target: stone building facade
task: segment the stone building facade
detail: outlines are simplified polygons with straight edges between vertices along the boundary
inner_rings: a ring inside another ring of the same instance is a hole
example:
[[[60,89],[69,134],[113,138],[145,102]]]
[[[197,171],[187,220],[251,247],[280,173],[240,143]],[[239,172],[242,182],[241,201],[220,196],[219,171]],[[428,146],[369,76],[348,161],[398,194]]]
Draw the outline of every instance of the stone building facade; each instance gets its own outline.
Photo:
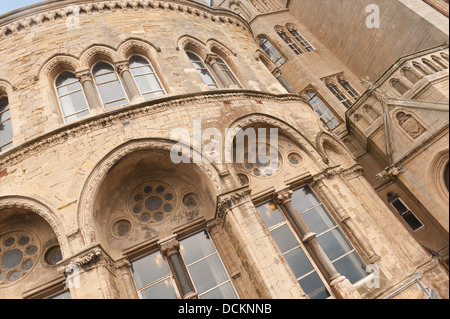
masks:
[[[376,82],[360,81],[359,66],[341,62],[341,57],[303,24],[289,1],[268,0],[213,1],[211,7],[200,1],[174,0],[101,1],[49,0],[0,16],[0,223],[0,298],[181,298],[302,299],[317,298],[360,299],[448,297],[448,270],[430,250],[448,246],[448,213],[433,214],[434,209],[448,205],[448,190],[440,183],[434,197],[419,197],[424,206],[420,218],[428,233],[423,235],[410,231],[390,207],[400,199],[408,202],[434,182],[431,176],[421,185],[410,178],[433,153],[440,154],[429,169],[439,176],[448,164],[448,96],[443,93],[448,83],[448,47],[442,46],[404,58]],[[415,60],[434,55],[442,64],[434,74],[405,73]],[[374,189],[373,173],[400,166],[411,174],[385,180],[383,188]],[[410,150],[382,142],[383,131]],[[222,161],[223,157],[238,155],[243,145],[243,161]],[[395,149],[392,165],[385,165],[390,145]],[[278,131],[277,148],[270,142],[269,133]],[[385,108],[390,108],[389,122],[381,120]],[[255,148],[266,161],[252,159]],[[384,193],[395,193],[391,201],[384,200]],[[238,139],[248,133],[241,146]],[[423,106],[424,97],[433,102]],[[406,156],[417,148],[416,156]],[[254,131],[258,140],[249,138]]]

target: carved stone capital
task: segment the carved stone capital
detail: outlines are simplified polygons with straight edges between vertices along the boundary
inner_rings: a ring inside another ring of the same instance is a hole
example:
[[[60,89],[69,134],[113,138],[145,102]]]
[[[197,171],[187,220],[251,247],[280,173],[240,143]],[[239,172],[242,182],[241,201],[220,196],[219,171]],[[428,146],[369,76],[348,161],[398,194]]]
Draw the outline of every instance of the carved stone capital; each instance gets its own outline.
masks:
[[[291,201],[291,200],[293,193],[294,192],[287,187],[283,189],[275,192],[274,197],[273,197],[276,204],[283,206],[288,202]]]
[[[246,187],[237,189],[237,190],[224,194],[219,196],[217,206],[216,217],[224,221],[226,215],[228,211],[239,204],[243,203],[243,198],[251,194],[251,188],[250,190],[247,185]]]
[[[160,249],[161,253],[166,257],[168,257],[179,252],[180,244],[178,240],[177,240],[175,236],[171,236],[171,237],[162,240],[158,242]]]
[[[219,56],[215,54],[208,54],[205,59],[205,63],[209,65],[211,65],[217,63],[217,58],[218,60]]]
[[[272,73],[275,77],[276,78],[280,77],[281,75],[282,77],[282,73],[280,69],[279,68],[275,68],[272,72]]]
[[[207,222],[206,225],[206,229],[209,233],[213,234],[218,231],[219,231],[219,225],[220,227],[223,223],[223,219],[221,218],[216,218],[212,220]]]
[[[389,96],[388,96],[373,83],[370,81],[368,77],[362,77],[360,80],[362,85],[368,89],[369,91],[368,90],[369,95],[373,96],[374,97],[385,106],[389,104],[392,100]]]
[[[101,263],[108,268],[111,269],[113,268],[113,262],[111,258],[107,255],[99,245],[95,246],[81,253],[77,256],[63,262],[64,265],[58,268],[57,270],[66,277],[77,271],[85,270],[94,265]]]
[[[120,76],[123,72],[127,71],[130,71],[130,66],[128,61],[120,61],[115,63],[115,66],[118,73]]]
[[[93,82],[93,80],[91,72],[87,69],[85,70],[81,70],[76,72],[75,74],[78,79],[81,83],[82,84],[84,84],[86,81]]]
[[[328,179],[338,175],[342,172],[342,168],[338,166],[339,167],[335,167],[329,168],[324,171],[323,172],[316,175],[311,178],[310,185],[313,186],[321,181],[326,178]]]
[[[361,165],[357,164],[348,169],[342,170],[341,174],[340,174],[343,179],[348,180],[358,177],[363,175],[364,171],[364,169]]]

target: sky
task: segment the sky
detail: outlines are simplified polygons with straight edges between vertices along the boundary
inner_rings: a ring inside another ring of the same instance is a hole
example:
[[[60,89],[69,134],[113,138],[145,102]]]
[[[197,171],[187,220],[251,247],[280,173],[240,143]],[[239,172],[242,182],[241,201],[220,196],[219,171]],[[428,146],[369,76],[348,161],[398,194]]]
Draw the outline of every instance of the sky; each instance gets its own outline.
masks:
[[[0,15],[10,11],[30,4],[40,2],[44,0],[0,0]],[[210,0],[207,0],[208,3],[210,3]]]
[[[0,15],[15,9],[18,8],[42,1],[43,0],[0,0]]]

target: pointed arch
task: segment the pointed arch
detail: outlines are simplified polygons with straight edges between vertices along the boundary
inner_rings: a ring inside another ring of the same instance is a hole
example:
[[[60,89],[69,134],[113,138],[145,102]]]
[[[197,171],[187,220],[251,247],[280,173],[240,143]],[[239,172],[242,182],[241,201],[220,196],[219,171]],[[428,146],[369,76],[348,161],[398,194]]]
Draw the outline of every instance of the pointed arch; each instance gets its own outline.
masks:
[[[338,139],[334,136],[324,131],[322,131],[317,135],[316,140],[316,147],[323,157],[325,162],[329,164],[330,160],[325,150],[325,145],[326,145],[342,157],[346,166],[345,168],[351,167],[352,165],[356,164],[355,159],[353,155],[344,143]]]
[[[199,39],[189,35],[184,35],[180,37],[179,37],[177,41],[177,45],[176,49],[179,50],[191,50],[201,55],[203,59],[205,59],[208,52],[206,48],[206,43],[200,40]]]
[[[212,52],[217,53],[217,50],[221,52],[224,56],[228,58],[232,56],[236,56],[238,54],[237,53],[224,44],[218,40],[214,39],[211,38],[206,41],[206,47],[208,51]]]

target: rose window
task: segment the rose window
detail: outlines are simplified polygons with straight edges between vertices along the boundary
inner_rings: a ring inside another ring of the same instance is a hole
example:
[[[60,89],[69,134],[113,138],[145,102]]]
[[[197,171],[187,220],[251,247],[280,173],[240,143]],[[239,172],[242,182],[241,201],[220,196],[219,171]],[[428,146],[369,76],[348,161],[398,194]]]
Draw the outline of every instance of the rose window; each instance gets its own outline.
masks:
[[[39,255],[38,242],[34,235],[30,234],[31,233],[20,231],[22,232],[16,232],[10,233],[0,236],[0,285],[12,284],[22,278],[28,273],[30,272],[37,262]]]
[[[175,209],[176,202],[175,193],[172,187],[166,183],[159,181],[151,181],[142,184],[135,189],[129,199],[129,206],[133,217],[140,222],[147,223],[155,223],[163,221],[170,216]]]
[[[281,157],[278,151],[274,148],[269,145],[265,145],[258,148],[254,146],[249,147],[249,150],[245,153],[244,158],[245,162],[243,166],[248,172],[254,176],[259,177],[271,177],[275,175],[279,170],[281,166]]]

